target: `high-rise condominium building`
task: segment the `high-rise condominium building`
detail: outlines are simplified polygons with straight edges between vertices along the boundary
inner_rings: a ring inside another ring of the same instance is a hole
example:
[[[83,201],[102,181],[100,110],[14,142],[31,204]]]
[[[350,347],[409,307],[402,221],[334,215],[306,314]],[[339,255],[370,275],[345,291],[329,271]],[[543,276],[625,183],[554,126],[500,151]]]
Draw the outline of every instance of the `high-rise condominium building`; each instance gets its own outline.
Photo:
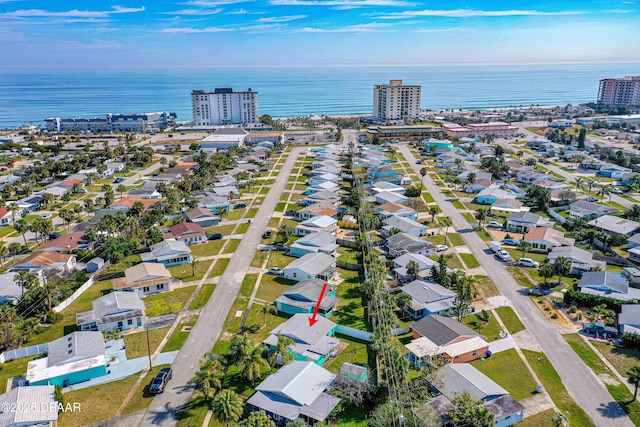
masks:
[[[249,88],[247,91],[235,92],[230,88],[217,88],[212,92],[206,92],[202,90],[196,90],[192,91],[192,104],[194,125],[214,125],[237,124],[254,123],[258,121],[258,93],[253,91]]]
[[[609,78],[600,80],[598,94],[598,103],[606,105],[640,105],[640,76],[627,76],[623,78]]]
[[[421,98],[421,86],[417,85],[403,85],[402,80],[391,80],[389,84],[375,85],[373,96],[373,117],[385,120],[399,120],[419,116],[420,112]]]

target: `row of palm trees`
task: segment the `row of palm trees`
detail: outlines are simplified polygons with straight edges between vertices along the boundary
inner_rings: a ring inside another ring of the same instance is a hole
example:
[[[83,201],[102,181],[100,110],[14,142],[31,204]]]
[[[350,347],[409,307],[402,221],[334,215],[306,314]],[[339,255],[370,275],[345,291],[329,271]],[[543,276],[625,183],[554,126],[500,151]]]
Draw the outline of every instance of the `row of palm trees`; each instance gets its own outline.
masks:
[[[587,178],[578,176],[575,179],[574,183],[576,190],[583,189],[587,189],[589,193],[599,195],[602,201],[607,196],[609,196],[609,202],[611,202],[611,198],[613,193],[612,189],[613,187],[608,183],[601,183],[596,180],[591,178]]]

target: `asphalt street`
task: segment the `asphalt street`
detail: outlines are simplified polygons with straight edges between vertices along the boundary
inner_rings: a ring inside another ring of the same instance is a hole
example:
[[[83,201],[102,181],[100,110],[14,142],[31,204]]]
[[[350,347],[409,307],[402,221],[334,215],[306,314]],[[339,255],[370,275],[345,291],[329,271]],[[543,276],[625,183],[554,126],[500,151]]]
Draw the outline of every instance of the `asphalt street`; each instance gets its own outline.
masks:
[[[455,207],[448,202],[442,191],[429,175],[425,175],[424,184],[444,214],[452,218],[454,229],[458,231],[469,249],[475,256],[486,273],[510,303],[527,329],[534,337],[557,371],[571,396],[587,413],[598,427],[613,426],[629,426],[633,425],[622,409],[611,397],[607,389],[591,370],[570,347],[556,328],[532,302],[528,296],[528,289],[519,285],[500,262],[490,255],[487,245],[476,233]],[[418,176],[421,165],[416,165],[416,159],[407,145],[400,145],[399,149]]]
[[[224,274],[220,278],[219,282],[186,341],[173,364],[173,377],[164,393],[155,397],[143,418],[140,426],[177,426],[178,422],[176,414],[189,400],[193,393],[193,388],[187,384],[199,367],[199,361],[213,346],[219,337],[228,313],[237,296],[243,280],[249,268],[263,233],[267,226],[300,153],[307,149],[303,147],[295,147],[288,156],[275,181],[239,246],[232,256]]]

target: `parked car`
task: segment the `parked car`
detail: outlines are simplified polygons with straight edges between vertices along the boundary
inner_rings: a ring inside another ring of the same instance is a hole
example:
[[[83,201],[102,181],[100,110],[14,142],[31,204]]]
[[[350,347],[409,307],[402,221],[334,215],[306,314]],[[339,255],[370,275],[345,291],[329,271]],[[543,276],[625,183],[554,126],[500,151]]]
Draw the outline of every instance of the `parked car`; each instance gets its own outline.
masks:
[[[500,223],[496,221],[490,221],[487,223],[487,227],[498,228],[503,228],[503,225]]]
[[[219,240],[223,238],[223,235],[220,233],[214,233],[210,235],[209,234],[208,240]]]
[[[234,205],[234,209],[237,209],[246,208],[246,204],[244,203],[238,203]]]
[[[53,214],[49,213],[46,213],[41,215],[42,218],[48,219],[52,218]]]
[[[157,374],[152,381],[150,388],[150,392],[153,394],[159,394],[163,392],[167,384],[172,376],[172,372],[171,368],[163,368]]]
[[[285,212],[285,215],[295,215],[296,211],[297,210],[291,209],[290,209]]]
[[[276,275],[281,275],[283,274],[283,270],[281,268],[273,267],[271,268],[269,268],[269,273]]]
[[[620,188],[616,187],[614,187],[612,191],[613,193],[618,194],[622,194],[624,193]]]
[[[449,249],[448,246],[444,245],[437,245],[436,247],[436,251],[439,252],[443,252]]]
[[[512,260],[511,256],[510,255],[507,251],[503,250],[501,250],[495,253],[495,255],[496,257],[502,261],[503,261],[507,262]]]
[[[524,267],[538,268],[539,267],[539,263],[529,258],[520,258],[516,263],[516,265]]]
[[[286,245],[282,243],[277,243],[274,248],[279,251],[287,251],[289,247]]]
[[[423,163],[422,160],[418,159],[417,161],[416,159],[416,164],[422,164]]]
[[[270,230],[268,230],[264,232],[262,236],[263,239],[267,239],[272,237],[272,231]]]
[[[48,238],[49,240],[53,240],[61,236],[62,236],[62,234],[58,232],[53,232],[49,234]]]
[[[114,182],[115,183],[120,183],[124,181],[124,178],[120,177],[119,177],[115,179]]]
[[[511,238],[507,238],[502,241],[503,244],[508,245],[517,246],[519,245],[519,241],[516,240]]]

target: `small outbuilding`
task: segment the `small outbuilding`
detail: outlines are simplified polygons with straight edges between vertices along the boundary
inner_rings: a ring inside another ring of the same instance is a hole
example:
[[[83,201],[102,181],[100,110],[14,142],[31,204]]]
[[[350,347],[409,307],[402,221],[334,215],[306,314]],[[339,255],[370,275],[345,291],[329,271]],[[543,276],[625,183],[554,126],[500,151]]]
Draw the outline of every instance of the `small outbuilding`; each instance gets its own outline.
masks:
[[[93,273],[98,271],[102,268],[104,267],[105,261],[105,260],[99,257],[95,257],[88,262],[86,266],[86,269],[88,273]]]

